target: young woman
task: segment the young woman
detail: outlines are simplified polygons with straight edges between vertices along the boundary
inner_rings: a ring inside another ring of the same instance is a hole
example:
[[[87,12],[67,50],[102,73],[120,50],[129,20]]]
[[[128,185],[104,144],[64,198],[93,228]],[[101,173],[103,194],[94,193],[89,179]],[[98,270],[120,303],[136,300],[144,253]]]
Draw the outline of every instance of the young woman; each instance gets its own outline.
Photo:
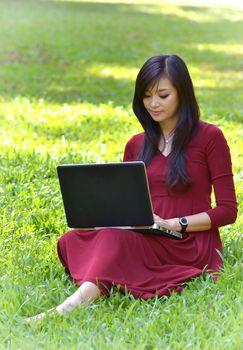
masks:
[[[218,227],[232,223],[236,220],[237,208],[229,148],[221,130],[215,126],[199,120],[199,110],[189,72],[183,60],[175,55],[160,55],[151,58],[144,64],[137,76],[133,105],[134,112],[143,127],[144,132],[133,137],[126,145],[123,161],[143,160],[146,165],[154,212],[155,221],[170,229],[184,232],[184,239],[178,241],[166,237],[154,235],[143,235],[130,230],[122,230],[109,228],[98,231],[86,231],[72,230],[63,235],[58,242],[58,251],[59,257],[67,273],[71,275],[79,287],[76,292],[54,309],[61,314],[65,314],[79,305],[96,299],[101,293],[108,296],[112,285],[119,285],[121,293],[127,290],[135,297],[145,299],[164,295],[169,296],[172,291],[180,292],[185,281],[208,271],[215,279],[222,268],[222,247]],[[216,207],[211,208],[211,193],[213,187],[216,199]],[[45,313],[27,319],[29,320],[42,318]]]

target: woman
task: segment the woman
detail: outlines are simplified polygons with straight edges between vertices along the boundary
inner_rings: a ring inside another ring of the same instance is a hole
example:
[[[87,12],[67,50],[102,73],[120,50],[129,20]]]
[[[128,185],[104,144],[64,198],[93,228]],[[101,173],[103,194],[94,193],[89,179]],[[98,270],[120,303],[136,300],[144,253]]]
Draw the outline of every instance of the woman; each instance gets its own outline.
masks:
[[[77,306],[95,300],[101,293],[108,296],[112,285],[119,285],[121,292],[128,290],[134,297],[146,299],[164,295],[169,296],[172,291],[182,291],[182,283],[207,271],[216,279],[222,267],[222,248],[218,227],[232,223],[236,220],[237,210],[229,148],[221,131],[214,125],[199,121],[199,111],[191,79],[185,63],[177,55],[160,55],[151,58],[143,65],[137,77],[133,102],[133,110],[144,129],[144,133],[136,135],[127,143],[124,155],[124,161],[143,160],[146,165],[154,212],[155,221],[170,229],[185,232],[184,239],[179,241],[156,235],[143,235],[130,230],[108,229],[97,231],[86,231],[72,230],[63,235],[58,242],[58,255],[67,272],[72,276],[79,286],[76,292],[54,309],[62,315],[72,310]],[[217,204],[215,208],[211,208],[211,192],[213,186]],[[42,318],[44,313],[27,320]]]

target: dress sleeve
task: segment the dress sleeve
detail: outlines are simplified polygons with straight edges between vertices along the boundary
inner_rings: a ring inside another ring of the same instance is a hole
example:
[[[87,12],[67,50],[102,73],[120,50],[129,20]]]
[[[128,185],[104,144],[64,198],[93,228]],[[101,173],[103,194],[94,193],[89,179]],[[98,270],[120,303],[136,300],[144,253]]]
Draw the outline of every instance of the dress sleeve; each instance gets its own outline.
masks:
[[[133,143],[133,139],[134,138],[130,139],[127,143],[125,147],[123,158],[123,160],[124,162],[128,161],[132,161],[134,160],[134,156],[133,152],[134,154],[133,147],[134,149]]]
[[[206,150],[210,175],[214,190],[216,202],[216,207],[209,210],[207,212],[211,220],[212,226],[213,228],[217,228],[235,222],[237,215],[237,205],[232,170],[230,151],[225,138],[220,128],[214,127],[212,133],[206,146]]]
[[[125,147],[123,159],[123,161],[133,161],[137,160],[137,156],[143,140],[143,133],[133,136],[129,141],[128,141]]]

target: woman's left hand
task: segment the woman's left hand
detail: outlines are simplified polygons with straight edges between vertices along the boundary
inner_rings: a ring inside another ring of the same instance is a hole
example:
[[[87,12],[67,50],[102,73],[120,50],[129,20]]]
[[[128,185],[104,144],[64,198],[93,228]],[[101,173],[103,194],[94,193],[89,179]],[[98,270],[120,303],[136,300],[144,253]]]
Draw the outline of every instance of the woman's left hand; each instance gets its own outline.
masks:
[[[206,231],[210,230],[211,226],[211,220],[209,216],[206,212],[202,212],[200,213],[191,215],[187,215],[186,217],[188,221],[188,225],[186,231],[187,232],[199,232]],[[157,215],[153,213],[155,223],[157,223],[162,226],[168,229],[180,232],[181,230],[181,226],[179,222],[179,218],[163,219]]]

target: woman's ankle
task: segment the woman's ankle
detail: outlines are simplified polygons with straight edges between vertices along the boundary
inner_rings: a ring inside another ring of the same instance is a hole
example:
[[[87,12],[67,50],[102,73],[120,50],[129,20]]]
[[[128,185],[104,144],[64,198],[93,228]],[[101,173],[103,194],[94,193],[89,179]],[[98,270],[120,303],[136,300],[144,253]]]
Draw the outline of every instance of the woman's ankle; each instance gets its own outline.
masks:
[[[77,307],[83,303],[87,303],[91,302],[99,297],[101,292],[100,291],[98,287],[93,283],[88,281],[86,281],[82,283],[82,284],[76,291],[76,292],[66,299],[63,303],[56,307],[56,311],[61,314],[65,314],[72,311],[73,309]]]

